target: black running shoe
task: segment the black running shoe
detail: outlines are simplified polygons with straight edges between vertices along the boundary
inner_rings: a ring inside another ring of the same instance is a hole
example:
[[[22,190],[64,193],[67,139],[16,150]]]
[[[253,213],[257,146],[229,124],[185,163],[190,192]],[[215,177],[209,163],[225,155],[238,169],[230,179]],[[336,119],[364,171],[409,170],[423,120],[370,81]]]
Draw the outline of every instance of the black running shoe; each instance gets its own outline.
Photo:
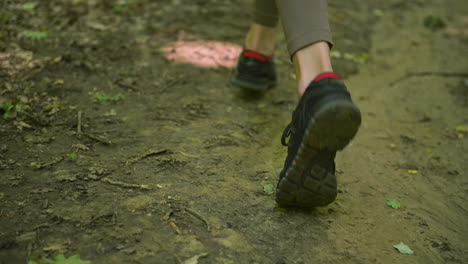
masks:
[[[265,91],[272,87],[276,84],[276,74],[273,62],[271,58],[254,51],[248,50],[243,50],[239,57],[237,67],[231,79],[232,83],[240,87],[256,91]]]
[[[345,148],[357,132],[361,122],[360,110],[353,102],[344,84],[335,73],[323,73],[310,83],[292,115],[292,121],[286,128],[282,137],[282,144],[288,147],[288,153],[283,170],[281,171],[276,193],[276,200],[279,205],[284,206],[311,207],[324,206],[334,201],[337,195],[337,183],[335,173],[335,156],[337,151]],[[290,136],[289,142],[285,141]]]

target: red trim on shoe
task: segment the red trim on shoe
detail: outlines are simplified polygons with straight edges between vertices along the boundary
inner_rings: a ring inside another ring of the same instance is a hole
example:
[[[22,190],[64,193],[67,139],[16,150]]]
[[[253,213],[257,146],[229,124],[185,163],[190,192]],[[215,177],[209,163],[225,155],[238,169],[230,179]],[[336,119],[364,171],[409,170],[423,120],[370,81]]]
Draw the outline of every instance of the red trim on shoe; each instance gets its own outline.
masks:
[[[246,50],[243,52],[243,56],[246,57],[251,57],[259,60],[264,62],[270,59],[270,58],[262,54],[255,51],[250,50]]]
[[[327,78],[331,78],[341,80],[341,78],[336,73],[332,72],[325,72],[320,74],[312,81],[316,81],[317,82],[323,79]]]

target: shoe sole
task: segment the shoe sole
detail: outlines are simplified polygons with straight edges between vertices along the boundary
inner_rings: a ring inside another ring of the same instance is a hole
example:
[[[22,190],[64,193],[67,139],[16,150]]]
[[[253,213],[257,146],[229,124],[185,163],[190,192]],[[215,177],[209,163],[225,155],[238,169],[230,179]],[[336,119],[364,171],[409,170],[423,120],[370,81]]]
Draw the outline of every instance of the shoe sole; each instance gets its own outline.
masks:
[[[305,132],[300,146],[291,165],[278,183],[276,194],[276,201],[281,206],[313,207],[324,206],[329,204],[335,200],[337,195],[337,182],[335,173],[330,169],[330,162],[333,163],[336,151],[341,150],[346,147],[356,134],[361,123],[361,115],[359,109],[351,102],[347,100],[339,100],[327,103],[319,109],[315,115],[309,122]]]
[[[257,84],[249,82],[244,81],[239,79],[234,76],[231,79],[231,83],[245,89],[248,89],[253,91],[262,92],[266,91],[273,87],[276,83],[277,82],[271,82],[264,84]]]

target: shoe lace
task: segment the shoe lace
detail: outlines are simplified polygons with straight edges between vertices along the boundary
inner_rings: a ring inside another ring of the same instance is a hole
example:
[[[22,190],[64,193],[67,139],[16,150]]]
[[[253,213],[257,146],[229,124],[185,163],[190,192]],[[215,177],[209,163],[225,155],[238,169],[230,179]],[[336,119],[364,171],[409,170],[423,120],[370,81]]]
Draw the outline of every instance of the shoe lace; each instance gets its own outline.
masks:
[[[283,146],[288,146],[289,142],[289,141],[290,140],[286,141],[289,136],[291,135],[292,131],[292,123],[289,123],[288,125],[283,132],[281,139],[281,142]]]

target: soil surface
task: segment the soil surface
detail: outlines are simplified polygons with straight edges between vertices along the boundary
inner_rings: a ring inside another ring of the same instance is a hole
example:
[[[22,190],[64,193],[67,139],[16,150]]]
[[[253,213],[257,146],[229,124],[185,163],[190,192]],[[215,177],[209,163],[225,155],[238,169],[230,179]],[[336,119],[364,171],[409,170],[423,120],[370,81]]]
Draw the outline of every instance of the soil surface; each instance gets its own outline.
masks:
[[[337,158],[339,193],[336,202],[326,207],[307,210],[279,208],[264,186],[275,185],[287,151],[280,143],[280,137],[297,102],[293,69],[287,54],[283,35],[278,33],[278,48],[275,60],[280,80],[276,88],[262,95],[247,94],[229,84],[230,69],[207,69],[167,61],[160,52],[161,48],[175,41],[202,40],[224,41],[241,44],[251,19],[248,11],[252,1],[198,0],[194,1],[144,0],[122,1],[105,0],[37,1],[33,3],[3,0],[0,4],[0,163],[0,264],[27,263],[29,258],[79,255],[93,263],[347,263],[468,263],[468,180],[467,176],[468,72],[468,2],[463,0],[329,0],[329,12],[335,43],[332,55],[335,71],[343,76],[363,114],[363,124],[356,138]],[[404,242],[415,252],[411,255],[400,254],[393,246]],[[385,204],[390,197],[399,200],[402,208],[394,209]]]

